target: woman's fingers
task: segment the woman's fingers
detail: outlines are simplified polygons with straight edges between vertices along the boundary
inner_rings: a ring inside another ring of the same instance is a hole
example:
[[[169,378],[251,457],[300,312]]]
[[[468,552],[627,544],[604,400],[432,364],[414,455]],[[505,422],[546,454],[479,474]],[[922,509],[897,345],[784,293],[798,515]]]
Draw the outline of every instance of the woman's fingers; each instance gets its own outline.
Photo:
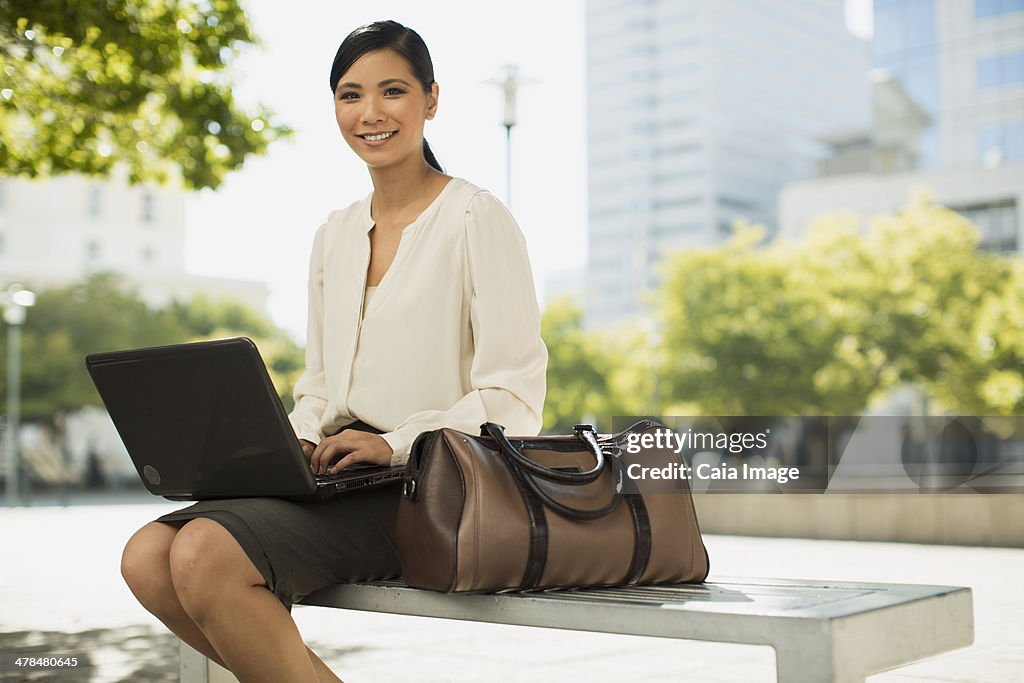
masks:
[[[353,464],[360,463],[387,465],[391,463],[392,449],[381,436],[356,430],[344,430],[338,434],[326,438],[317,445],[310,457],[311,468],[314,473],[321,474],[329,472],[335,473]]]
[[[341,438],[343,434],[338,434],[323,439],[317,446],[310,457],[311,469],[316,474],[321,474],[325,473],[332,460],[344,453],[344,443]]]

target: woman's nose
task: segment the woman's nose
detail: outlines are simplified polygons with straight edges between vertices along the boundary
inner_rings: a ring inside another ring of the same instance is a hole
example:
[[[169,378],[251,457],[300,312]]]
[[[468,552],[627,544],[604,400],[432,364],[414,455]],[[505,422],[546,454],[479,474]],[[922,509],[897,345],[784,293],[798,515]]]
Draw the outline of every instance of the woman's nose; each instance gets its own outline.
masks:
[[[385,118],[380,102],[375,98],[371,97],[367,97],[364,101],[362,116],[363,124],[375,123]]]

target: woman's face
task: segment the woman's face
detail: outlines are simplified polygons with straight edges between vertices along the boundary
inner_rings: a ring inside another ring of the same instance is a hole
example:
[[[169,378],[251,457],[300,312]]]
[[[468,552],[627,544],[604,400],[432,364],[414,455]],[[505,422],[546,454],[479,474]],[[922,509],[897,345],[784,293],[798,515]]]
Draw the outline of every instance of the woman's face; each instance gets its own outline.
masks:
[[[436,110],[438,89],[437,83],[432,84],[431,93],[425,93],[406,59],[394,51],[385,49],[367,53],[358,59],[340,79],[334,95],[336,118],[340,130],[346,142],[368,166],[380,168],[394,165],[406,160],[412,155],[423,156],[423,130],[425,121],[433,118]]]

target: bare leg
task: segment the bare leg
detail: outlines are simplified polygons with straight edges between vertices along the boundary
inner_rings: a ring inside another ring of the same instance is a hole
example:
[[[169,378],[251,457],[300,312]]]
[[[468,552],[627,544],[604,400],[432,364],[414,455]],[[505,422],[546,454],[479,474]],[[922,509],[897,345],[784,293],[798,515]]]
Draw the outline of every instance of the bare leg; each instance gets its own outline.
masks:
[[[127,584],[140,603],[160,620],[174,633],[185,642],[208,658],[228,669],[223,659],[196,624],[182,607],[172,583],[169,558],[170,548],[178,529],[170,524],[153,522],[146,525],[133,535],[126,546],[122,559],[121,570]],[[341,683],[341,681],[313,651],[305,648],[321,683]]]
[[[176,535],[170,549],[171,578],[182,607],[240,681],[279,681],[319,683],[317,675],[295,623],[283,605],[267,588],[262,576],[230,533],[215,521],[201,518],[187,523]]]

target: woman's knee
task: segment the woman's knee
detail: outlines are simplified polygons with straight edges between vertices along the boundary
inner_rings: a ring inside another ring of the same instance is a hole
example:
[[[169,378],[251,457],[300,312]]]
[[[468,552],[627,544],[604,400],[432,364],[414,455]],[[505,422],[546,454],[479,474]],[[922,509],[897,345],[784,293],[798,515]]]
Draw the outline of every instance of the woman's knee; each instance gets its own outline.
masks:
[[[151,522],[135,532],[126,544],[122,554],[120,568],[122,577],[135,596],[147,607],[157,606],[165,600],[175,598],[170,580],[169,553],[176,529],[171,526],[156,522]]]
[[[258,585],[264,583],[264,579],[235,539],[222,525],[210,519],[198,518],[186,524],[176,535],[170,549],[169,560],[171,579],[179,600],[186,611],[191,612],[195,607],[207,604],[229,588],[236,585]]]

